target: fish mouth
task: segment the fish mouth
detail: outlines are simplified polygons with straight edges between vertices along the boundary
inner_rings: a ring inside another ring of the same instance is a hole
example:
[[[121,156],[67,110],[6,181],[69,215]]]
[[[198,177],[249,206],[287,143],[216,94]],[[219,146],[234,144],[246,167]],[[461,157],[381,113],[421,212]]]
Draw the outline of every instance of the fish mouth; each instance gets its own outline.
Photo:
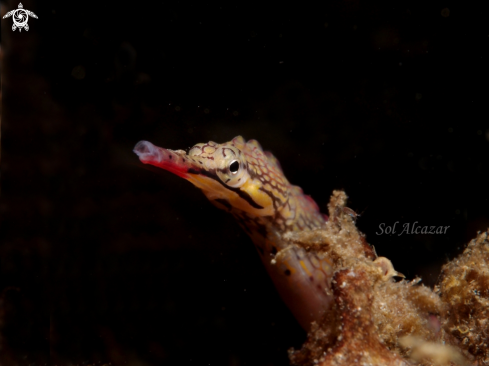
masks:
[[[181,177],[187,179],[189,178],[189,173],[194,173],[195,175],[196,170],[200,170],[195,164],[190,161],[186,155],[185,151],[181,150],[173,151],[175,150],[166,149],[153,145],[151,142],[142,140],[138,142],[134,147],[133,152],[138,155],[139,158],[142,163],[152,165],[164,169]]]

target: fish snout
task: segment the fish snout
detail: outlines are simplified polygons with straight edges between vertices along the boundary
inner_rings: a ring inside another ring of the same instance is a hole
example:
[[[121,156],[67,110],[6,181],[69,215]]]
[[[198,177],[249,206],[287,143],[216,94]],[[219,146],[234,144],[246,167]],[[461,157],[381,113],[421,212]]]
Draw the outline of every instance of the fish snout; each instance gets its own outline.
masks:
[[[132,151],[137,154],[140,159],[142,163],[158,163],[162,161],[162,152],[160,148],[147,141],[142,140],[137,143]]]

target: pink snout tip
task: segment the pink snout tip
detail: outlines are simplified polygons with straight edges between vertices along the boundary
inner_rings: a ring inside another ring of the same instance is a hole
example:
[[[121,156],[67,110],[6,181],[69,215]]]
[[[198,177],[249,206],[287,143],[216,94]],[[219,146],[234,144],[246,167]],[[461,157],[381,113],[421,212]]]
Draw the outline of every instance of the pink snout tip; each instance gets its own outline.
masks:
[[[137,143],[132,151],[137,154],[141,162],[148,164],[149,163],[157,163],[162,161],[162,152],[160,148],[147,141],[142,140]]]
[[[133,150],[138,156],[141,162],[145,164],[149,164],[168,171],[186,179],[188,178],[189,164],[182,155],[174,151],[158,147],[147,141],[142,140],[136,144]]]

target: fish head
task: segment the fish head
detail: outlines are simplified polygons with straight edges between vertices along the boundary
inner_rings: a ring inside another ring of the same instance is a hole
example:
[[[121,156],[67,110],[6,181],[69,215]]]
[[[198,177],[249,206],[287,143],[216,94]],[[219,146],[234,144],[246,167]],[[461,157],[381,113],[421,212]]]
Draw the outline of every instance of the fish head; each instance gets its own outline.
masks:
[[[147,141],[141,141],[135,146],[134,151],[143,163],[152,165],[169,171],[187,180],[203,191],[203,192],[211,202],[220,208],[229,211],[237,210],[245,212],[254,217],[273,216],[279,208],[283,206],[287,199],[287,182],[275,158],[269,153],[264,152],[256,140],[245,141],[240,135],[228,142],[219,144],[212,141],[196,144],[187,152],[180,150],[172,150],[158,147]]]

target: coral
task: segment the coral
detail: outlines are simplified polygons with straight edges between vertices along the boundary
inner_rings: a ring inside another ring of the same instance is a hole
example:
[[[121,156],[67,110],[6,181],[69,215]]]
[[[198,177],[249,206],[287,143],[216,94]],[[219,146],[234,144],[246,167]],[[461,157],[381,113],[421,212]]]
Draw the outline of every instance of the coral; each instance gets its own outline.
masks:
[[[489,231],[480,234],[470,242],[463,254],[443,267],[439,285],[437,289],[443,302],[447,303],[447,311],[442,325],[445,332],[444,336],[452,335],[457,339],[459,347],[472,354],[480,365],[489,365]]]
[[[329,366],[336,365],[379,365],[486,364],[488,360],[488,337],[487,316],[489,312],[489,273],[488,269],[489,247],[486,232],[471,242],[462,256],[444,267],[440,288],[441,296],[429,288],[419,284],[419,279],[409,281],[401,279],[404,275],[397,273],[388,258],[378,257],[355,226],[355,215],[345,205],[347,197],[343,191],[334,191],[329,206],[330,219],[325,229],[307,232],[287,233],[284,238],[294,245],[299,246],[320,256],[330,256],[335,270],[331,288],[336,303],[320,322],[313,324],[306,341],[300,350],[289,350],[291,364],[304,366],[315,365]]]

